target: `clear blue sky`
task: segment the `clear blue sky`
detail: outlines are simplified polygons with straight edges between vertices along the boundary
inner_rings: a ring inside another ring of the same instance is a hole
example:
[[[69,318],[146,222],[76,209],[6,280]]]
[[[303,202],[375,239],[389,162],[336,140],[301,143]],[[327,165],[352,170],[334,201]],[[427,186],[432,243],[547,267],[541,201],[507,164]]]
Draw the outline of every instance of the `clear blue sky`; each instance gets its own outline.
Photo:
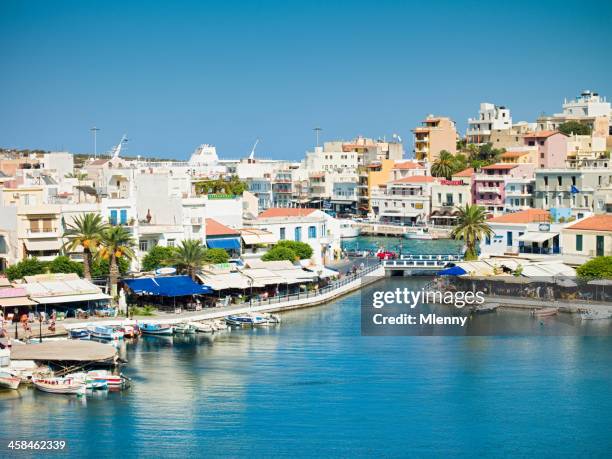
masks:
[[[410,130],[428,113],[451,116],[464,132],[467,117],[475,115],[481,100],[511,107],[514,121],[535,119],[541,112],[559,112],[563,98],[575,96],[582,89],[596,90],[612,99],[612,2],[514,1],[503,2],[389,1],[153,1],[40,1],[0,0],[0,147],[64,149],[74,152],[93,151],[90,126],[99,126],[98,151],[108,150],[126,132],[130,139],[128,153],[186,158],[198,143],[214,143],[222,157],[238,157],[248,154],[256,137],[261,139],[258,151],[267,157],[299,159],[315,142],[313,127],[322,126],[322,139],[348,139],[359,134],[375,137],[399,133],[410,148]]]

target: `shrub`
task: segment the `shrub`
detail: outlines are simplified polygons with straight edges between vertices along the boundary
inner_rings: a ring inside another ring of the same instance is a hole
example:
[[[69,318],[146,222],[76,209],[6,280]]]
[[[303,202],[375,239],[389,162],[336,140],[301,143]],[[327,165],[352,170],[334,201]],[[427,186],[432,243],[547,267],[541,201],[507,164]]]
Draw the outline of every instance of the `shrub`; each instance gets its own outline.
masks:
[[[303,242],[283,240],[278,242],[273,248],[279,247],[288,248],[292,250],[296,254],[299,259],[308,259],[313,255],[313,250],[311,246]]]
[[[83,275],[83,264],[72,260],[67,256],[58,256],[47,265],[51,273],[75,273],[82,277]]]
[[[218,264],[227,263],[229,260],[229,255],[227,251],[223,249],[217,248],[213,248],[211,249],[207,249],[204,254],[204,262],[212,264]]]
[[[262,260],[265,261],[276,261],[287,260],[293,262],[298,259],[298,255],[290,248],[276,245],[263,255]]]
[[[601,256],[592,259],[577,268],[577,273],[579,277],[586,279],[612,279],[612,256]]]
[[[48,267],[48,263],[43,262],[34,257],[35,258],[27,258],[20,262],[14,265],[7,268],[5,272],[7,276],[10,281],[23,278],[24,276],[28,276],[42,274],[47,272]]]
[[[152,271],[165,266],[169,266],[167,260],[171,259],[171,258],[175,252],[175,248],[171,247],[164,247],[159,245],[152,248],[144,257],[142,263],[142,271]]]

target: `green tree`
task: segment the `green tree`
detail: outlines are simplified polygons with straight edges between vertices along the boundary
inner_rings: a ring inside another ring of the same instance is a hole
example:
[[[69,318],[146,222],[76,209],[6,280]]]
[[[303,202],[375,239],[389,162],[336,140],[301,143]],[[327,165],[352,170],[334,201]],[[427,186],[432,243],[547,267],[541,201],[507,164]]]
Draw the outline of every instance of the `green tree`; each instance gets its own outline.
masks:
[[[453,156],[452,165],[452,175],[464,170],[468,167],[468,162],[467,158],[464,154],[460,153],[457,154]]]
[[[445,150],[442,150],[439,155],[439,156],[433,163],[431,168],[431,172],[432,176],[445,178],[449,180],[453,172],[453,157],[451,153]]]
[[[91,266],[91,272],[92,278],[108,278],[110,272],[109,261],[98,258],[94,258],[93,262]],[[117,263],[118,265],[120,275],[125,275],[129,271],[130,267],[130,261],[124,258],[120,258]]]
[[[456,224],[451,233],[451,237],[455,239],[460,239],[465,241],[466,247],[465,260],[474,260],[478,258],[477,251],[477,244],[484,237],[490,237],[494,234],[490,226],[486,222],[486,216],[485,209],[481,206],[466,204],[465,207],[456,206],[459,213]]]
[[[108,260],[109,264],[109,279],[111,296],[114,302],[117,297],[117,285],[120,272],[119,271],[118,260],[123,258],[129,261],[135,258],[135,254],[133,250],[134,241],[129,231],[121,226],[113,226],[104,230],[102,234],[101,245],[97,255],[104,260]]]
[[[212,264],[218,264],[227,263],[229,260],[229,255],[227,251],[223,249],[219,248],[214,248],[205,250],[204,257],[204,262]]]
[[[184,272],[194,279],[197,272],[206,262],[206,250],[200,240],[190,239],[182,241],[180,246],[176,248],[172,256],[167,260],[168,264],[176,267],[180,272]]]
[[[298,256],[292,248],[276,245],[263,255],[262,258],[263,261],[276,261],[287,260],[293,262],[298,259]]]
[[[274,247],[282,247],[291,249],[299,259],[306,260],[311,258],[313,254],[313,248],[308,244],[303,242],[297,241],[282,240],[277,243]]]
[[[212,179],[200,181],[195,184],[196,190],[198,194],[218,194],[241,195],[247,188],[247,184],[234,175],[227,179]]]
[[[72,260],[67,256],[59,256],[54,259],[48,264],[48,269],[53,273],[75,273],[79,275],[79,276],[83,276],[83,271],[84,269],[83,264]]]
[[[600,256],[590,260],[577,268],[576,271],[579,277],[585,279],[612,279],[612,256]]]
[[[142,271],[152,271],[157,269],[161,267],[168,266],[168,260],[174,255],[175,249],[174,247],[166,247],[157,245],[148,251],[148,252],[144,257],[142,263]]]
[[[34,258],[27,258],[20,262],[7,268],[5,271],[5,273],[10,281],[21,279],[26,276],[30,276],[34,275],[43,274],[48,270],[48,264],[37,259],[38,258],[32,257]]]
[[[83,274],[86,279],[91,279],[91,272],[90,268],[94,254],[102,238],[103,233],[108,226],[103,223],[101,215],[92,213],[88,213],[74,218],[73,223],[68,225],[67,229],[64,234],[64,238],[68,239],[64,246],[64,250],[69,252],[74,251],[79,247],[83,247]]]
[[[574,134],[579,135],[591,135],[591,130],[590,126],[581,123],[577,121],[568,121],[561,124],[558,129],[560,132],[570,136]]]

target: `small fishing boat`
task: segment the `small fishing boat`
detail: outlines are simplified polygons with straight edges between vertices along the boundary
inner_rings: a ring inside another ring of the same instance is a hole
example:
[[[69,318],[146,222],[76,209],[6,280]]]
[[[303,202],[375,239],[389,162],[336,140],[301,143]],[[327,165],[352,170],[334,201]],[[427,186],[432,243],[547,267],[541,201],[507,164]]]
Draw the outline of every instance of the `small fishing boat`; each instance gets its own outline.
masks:
[[[355,238],[359,236],[361,232],[361,228],[354,221],[346,219],[339,219],[338,222],[340,226],[340,236],[342,239]]]
[[[421,228],[417,230],[412,232],[408,232],[404,233],[404,238],[409,239],[431,240],[433,239],[433,238],[432,234]]]
[[[95,326],[90,332],[90,337],[93,338],[107,340],[118,340],[123,338],[123,332],[116,330],[111,327],[99,326]]]
[[[178,334],[194,334],[197,332],[197,328],[193,325],[190,323],[180,323],[174,326],[174,332]]]
[[[265,316],[268,322],[268,323],[276,325],[281,323],[281,318],[279,315],[273,314],[266,314]]]
[[[140,329],[143,334],[152,335],[162,335],[166,336],[174,334],[174,328],[169,325],[165,325],[146,323],[140,325]]]
[[[107,385],[109,389],[119,389],[125,385],[126,379],[123,375],[116,375],[111,372],[107,370],[92,370],[87,373],[88,378],[93,379],[97,381],[104,381]]]
[[[537,317],[547,317],[555,315],[559,312],[557,308],[551,308],[553,307],[549,308],[545,308],[538,310],[533,311],[533,315]]]
[[[215,330],[211,324],[207,322],[190,322],[189,325],[194,328],[196,332],[201,333],[213,333]]]
[[[612,319],[612,311],[597,310],[593,309],[589,309],[581,312],[581,318],[584,320],[595,320]]]
[[[21,382],[20,378],[17,377],[10,373],[2,371],[0,374],[0,388],[3,388],[16,390]]]
[[[104,390],[108,388],[108,384],[106,380],[102,378],[97,378],[89,373],[81,372],[68,374],[66,378],[73,378],[82,382],[83,382],[88,390]]]
[[[70,338],[75,339],[85,340],[89,340],[91,336],[91,331],[85,328],[81,328],[79,329],[71,329],[69,333],[70,333]]]
[[[231,315],[225,318],[227,324],[231,326],[241,326],[239,327],[248,326],[256,326],[267,325],[268,323],[267,319],[264,316],[255,314],[244,314],[240,315]]]
[[[123,333],[124,338],[133,338],[137,336],[138,334],[138,330],[136,327],[129,325],[124,325],[124,326],[117,328],[117,330]]]
[[[58,394],[69,394],[84,395],[86,392],[86,385],[82,380],[68,377],[49,377],[51,378],[32,379],[32,382],[35,388],[44,392]]]

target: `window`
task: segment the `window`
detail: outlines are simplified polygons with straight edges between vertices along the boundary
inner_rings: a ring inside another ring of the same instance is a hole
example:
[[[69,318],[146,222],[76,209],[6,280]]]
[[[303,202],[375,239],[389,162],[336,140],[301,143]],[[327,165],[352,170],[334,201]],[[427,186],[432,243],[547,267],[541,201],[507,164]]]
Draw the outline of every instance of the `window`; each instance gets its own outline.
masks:
[[[548,177],[546,176],[544,176],[544,185],[547,186],[548,186]]]
[[[175,247],[175,239],[168,239],[167,244],[168,247]]]
[[[557,179],[558,185],[561,186],[562,184],[562,176],[558,176]]]
[[[580,235],[576,235],[576,243],[575,241],[576,247],[576,251],[581,252],[583,249],[583,235],[579,234]]]
[[[486,236],[485,243],[486,245],[490,245],[491,244],[491,240],[490,236]]]
[[[112,225],[116,225],[117,223],[117,210],[111,210],[110,213],[110,224]]]
[[[281,227],[280,230],[280,234],[279,236],[280,240],[285,240],[286,238],[286,229],[285,227]]]
[[[121,209],[120,212],[120,223],[123,225],[127,224],[127,209]]]
[[[316,239],[317,235],[316,234],[316,226],[309,226],[308,231],[308,235],[309,239]]]
[[[300,241],[301,241],[302,232],[302,228],[300,227],[296,227],[294,231],[294,240],[299,242]]]
[[[507,245],[508,247],[512,246],[513,240],[513,233],[510,231],[508,231],[507,234]]]
[[[461,204],[462,202],[462,195],[463,197],[462,193],[459,193],[458,198],[459,203]]]
[[[572,176],[571,179],[573,187],[574,186],[576,185],[576,176]]]
[[[141,240],[139,244],[139,248],[141,252],[146,252],[148,251],[148,247],[149,245],[147,240]]]
[[[540,158],[543,159],[544,157],[544,153],[540,153]]]

